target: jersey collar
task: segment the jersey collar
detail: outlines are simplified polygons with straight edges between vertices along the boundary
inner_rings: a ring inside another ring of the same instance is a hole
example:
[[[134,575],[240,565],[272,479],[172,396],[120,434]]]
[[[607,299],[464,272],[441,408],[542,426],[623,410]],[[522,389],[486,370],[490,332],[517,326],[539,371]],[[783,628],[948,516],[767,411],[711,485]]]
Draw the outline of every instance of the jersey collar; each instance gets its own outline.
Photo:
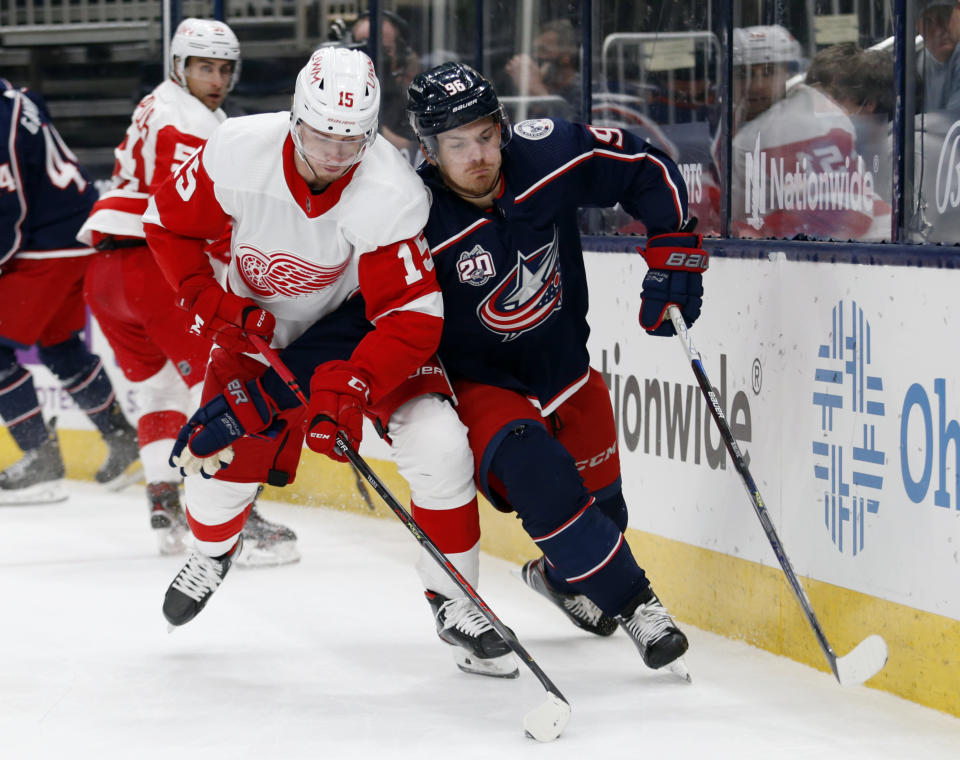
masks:
[[[292,139],[288,132],[284,142],[282,156],[285,181],[292,196],[306,216],[310,218],[315,218],[327,212],[335,206],[359,166],[359,162],[353,166],[341,177],[332,183],[320,194],[313,194],[305,180],[299,175],[294,162],[294,147]]]

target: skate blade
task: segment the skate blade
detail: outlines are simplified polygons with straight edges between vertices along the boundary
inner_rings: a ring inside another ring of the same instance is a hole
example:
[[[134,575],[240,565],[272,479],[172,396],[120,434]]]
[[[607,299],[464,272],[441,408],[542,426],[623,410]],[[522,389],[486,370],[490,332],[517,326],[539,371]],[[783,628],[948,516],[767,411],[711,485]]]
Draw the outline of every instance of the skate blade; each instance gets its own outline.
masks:
[[[38,484],[22,489],[0,490],[0,505],[6,506],[51,504],[64,501],[69,497],[63,479]]]
[[[183,554],[187,552],[187,547],[184,541],[184,535],[175,533],[169,530],[155,530],[160,556],[171,556]]]
[[[295,563],[302,558],[295,541],[285,542],[260,549],[251,541],[245,541],[238,556],[232,562],[239,567],[249,568],[277,566]]]
[[[145,479],[144,478],[142,465],[139,459],[131,463],[125,471],[113,479],[100,484],[105,490],[112,492],[120,491]]]
[[[458,668],[465,673],[498,678],[511,679],[518,678],[519,672],[516,662],[512,654],[503,655],[499,657],[486,659],[477,658],[459,647],[455,647],[452,652],[454,661]]]
[[[664,669],[687,683],[692,683],[692,679],[682,656],[664,666]]]

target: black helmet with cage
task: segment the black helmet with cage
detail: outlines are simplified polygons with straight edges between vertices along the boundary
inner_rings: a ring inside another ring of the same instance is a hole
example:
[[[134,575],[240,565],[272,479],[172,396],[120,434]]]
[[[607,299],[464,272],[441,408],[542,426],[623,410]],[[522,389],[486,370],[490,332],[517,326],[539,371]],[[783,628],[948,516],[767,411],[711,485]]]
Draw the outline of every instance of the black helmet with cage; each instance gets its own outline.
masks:
[[[436,161],[437,149],[436,135],[487,117],[493,117],[501,127],[501,147],[507,143],[512,133],[508,117],[491,83],[472,67],[463,63],[446,62],[416,76],[408,88],[407,112],[413,129],[431,159]]]

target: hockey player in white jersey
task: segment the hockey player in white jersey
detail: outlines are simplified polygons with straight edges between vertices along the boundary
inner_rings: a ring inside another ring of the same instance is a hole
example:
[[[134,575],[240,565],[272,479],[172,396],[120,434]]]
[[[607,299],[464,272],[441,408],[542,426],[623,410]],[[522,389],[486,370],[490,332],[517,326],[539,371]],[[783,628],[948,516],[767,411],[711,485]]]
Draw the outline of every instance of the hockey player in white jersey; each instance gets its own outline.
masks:
[[[292,111],[230,119],[154,194],[144,218],[147,239],[182,308],[188,312],[191,331],[216,341],[204,387],[204,404],[181,433],[170,460],[185,473],[185,508],[198,548],[168,588],[162,611],[172,626],[187,623],[202,609],[231,566],[241,527],[259,481],[283,486],[294,479],[305,435],[308,447],[342,461],[333,444],[338,429],[359,444],[365,413],[388,438],[396,465],[411,487],[414,514],[425,531],[476,511],[473,465],[465,431],[449,401],[449,383],[433,357],[442,329],[443,304],[422,230],[428,216],[428,195],[411,168],[387,141],[375,139],[381,90],[371,60],[360,51],[325,47],[315,52],[297,77]],[[438,567],[424,557],[419,564],[440,637],[452,646],[457,665],[469,671],[504,676],[518,673],[508,646]],[[477,521],[439,546],[472,584],[477,582],[479,527]],[[270,342],[310,395],[310,408],[304,411],[287,385],[258,359],[250,334]],[[217,238],[232,223],[231,257],[223,285],[217,283],[203,250],[204,240]]]
[[[214,20],[187,18],[178,25],[170,45],[170,76],[139,102],[123,141],[115,150],[116,160],[111,190],[99,199],[77,237],[102,252],[92,259],[85,279],[85,296],[127,379],[134,384],[142,413],[138,422],[139,451],[146,478],[150,522],[163,554],[184,552],[183,538],[188,531],[179,500],[179,473],[167,462],[172,443],[189,415],[199,406],[203,376],[212,345],[208,338],[187,333],[186,314],[175,310],[175,294],[165,281],[146,243],[141,219],[151,193],[228,118],[220,106],[238,80],[241,61],[238,39],[227,24]],[[245,548],[236,561],[244,565],[276,565],[299,560],[295,533],[285,526],[269,523],[254,508],[244,527]]]

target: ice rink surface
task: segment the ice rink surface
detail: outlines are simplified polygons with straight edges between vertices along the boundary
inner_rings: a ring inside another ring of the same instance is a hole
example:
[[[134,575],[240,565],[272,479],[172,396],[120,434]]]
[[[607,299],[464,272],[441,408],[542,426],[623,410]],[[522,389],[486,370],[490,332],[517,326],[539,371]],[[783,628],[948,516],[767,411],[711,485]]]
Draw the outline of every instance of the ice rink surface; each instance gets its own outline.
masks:
[[[866,687],[844,689],[825,673],[685,625],[692,646],[686,656],[693,684],[647,669],[623,632],[602,640],[581,632],[510,573],[515,565],[483,556],[480,593],[567,697],[574,711],[565,733],[554,743],[540,745],[522,734],[523,714],[545,701],[542,686],[523,665],[519,680],[491,679],[459,673],[436,634],[413,565],[419,547],[401,523],[331,510],[263,502],[263,514],[298,531],[303,559],[297,565],[253,570],[234,567],[206,609],[193,622],[169,634],[160,610],[164,591],[185,559],[157,556],[141,488],[106,495],[88,483],[74,483],[71,500],[57,505],[0,508],[0,754],[4,760],[118,758],[300,760],[310,758],[441,759],[588,758],[959,758],[960,720]]]

